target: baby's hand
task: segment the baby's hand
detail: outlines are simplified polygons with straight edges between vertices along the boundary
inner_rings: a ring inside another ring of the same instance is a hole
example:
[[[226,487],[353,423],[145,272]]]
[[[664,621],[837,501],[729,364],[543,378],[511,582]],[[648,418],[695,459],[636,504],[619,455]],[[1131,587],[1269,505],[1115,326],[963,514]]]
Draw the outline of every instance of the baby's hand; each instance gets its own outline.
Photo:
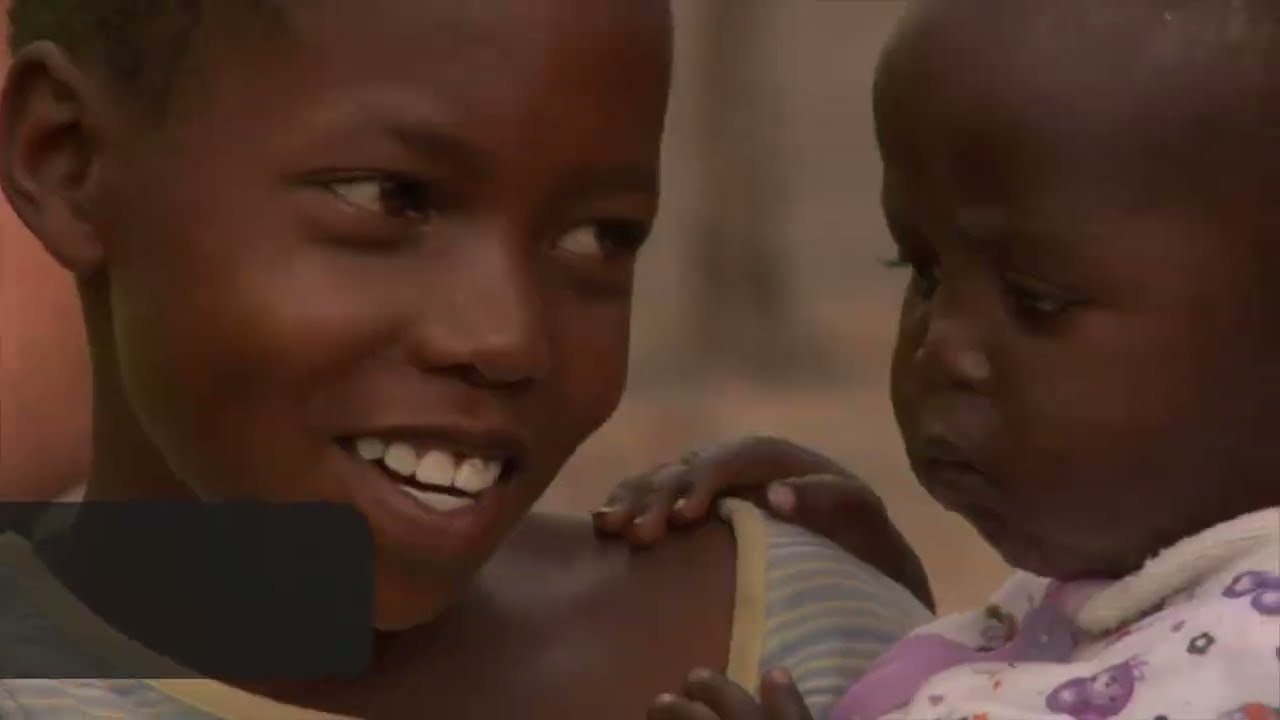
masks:
[[[690,453],[678,462],[665,464],[623,481],[610,493],[604,507],[594,513],[595,526],[602,534],[622,536],[636,547],[648,547],[664,538],[669,526],[685,526],[704,521],[716,498],[727,495],[742,497],[786,517],[796,510],[796,496],[780,485],[770,489],[770,483],[777,480],[821,475],[841,479],[849,494],[857,494],[856,501],[883,510],[878,498],[849,472],[829,458],[785,440],[765,437],[748,437]]]
[[[833,460],[783,439],[751,436],[687,455],[682,461],[663,465],[619,484],[610,495],[604,507],[593,514],[596,529],[604,535],[621,536],[635,547],[648,547],[664,538],[670,526],[688,526],[705,520],[716,498],[728,495],[742,497],[782,519],[826,538],[907,588],[930,609],[934,608],[932,593],[921,561],[889,518],[884,502],[864,483]]]
[[[775,670],[765,674],[761,684],[761,700],[757,701],[745,690],[721,675],[705,670],[697,670],[689,675],[679,694],[668,694],[659,697],[647,714],[648,720],[813,720],[791,678],[785,671]]]

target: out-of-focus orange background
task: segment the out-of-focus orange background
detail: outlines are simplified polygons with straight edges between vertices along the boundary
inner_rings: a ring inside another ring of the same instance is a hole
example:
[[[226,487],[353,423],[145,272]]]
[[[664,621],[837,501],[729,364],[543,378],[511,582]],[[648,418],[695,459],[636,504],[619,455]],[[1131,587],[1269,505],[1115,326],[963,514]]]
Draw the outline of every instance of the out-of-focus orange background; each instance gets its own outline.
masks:
[[[963,522],[939,510],[915,484],[903,458],[888,401],[886,376],[903,277],[877,262],[892,253],[878,211],[879,166],[871,129],[870,86],[876,56],[903,7],[900,0],[677,0],[677,70],[665,157],[664,209],[655,237],[643,260],[636,302],[632,382],[619,414],[581,450],[543,501],[545,508],[581,510],[595,506],[616,480],[698,445],[741,434],[777,433],[819,448],[857,470],[884,495],[897,521],[924,557],[944,611],[980,602],[1008,571]],[[77,472],[82,459],[62,449],[85,438],[87,382],[75,303],[68,282],[6,210],[0,207],[0,494],[16,493],[15,469],[32,461],[45,469],[40,491]]]
[[[89,388],[87,357],[77,301],[71,279],[29,234],[4,200],[0,198],[0,499],[44,499],[57,494],[73,478],[84,474],[88,454]],[[1,34],[8,39],[7,0],[0,0],[4,20],[0,22]],[[0,68],[8,65],[7,41],[0,50]]]

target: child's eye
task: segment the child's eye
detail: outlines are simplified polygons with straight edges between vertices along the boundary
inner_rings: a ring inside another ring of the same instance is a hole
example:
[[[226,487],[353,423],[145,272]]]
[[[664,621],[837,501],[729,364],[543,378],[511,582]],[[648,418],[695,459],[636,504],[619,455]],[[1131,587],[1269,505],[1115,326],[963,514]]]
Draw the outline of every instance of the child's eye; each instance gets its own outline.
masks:
[[[326,182],[326,187],[339,198],[355,208],[377,213],[396,220],[407,220],[420,223],[429,221],[434,210],[431,190],[427,183],[402,176],[383,174]]]
[[[593,260],[608,260],[616,258],[628,258],[634,255],[647,239],[650,230],[647,224],[632,221],[614,220],[603,220],[577,226],[560,237],[556,244],[557,249],[572,256]]]

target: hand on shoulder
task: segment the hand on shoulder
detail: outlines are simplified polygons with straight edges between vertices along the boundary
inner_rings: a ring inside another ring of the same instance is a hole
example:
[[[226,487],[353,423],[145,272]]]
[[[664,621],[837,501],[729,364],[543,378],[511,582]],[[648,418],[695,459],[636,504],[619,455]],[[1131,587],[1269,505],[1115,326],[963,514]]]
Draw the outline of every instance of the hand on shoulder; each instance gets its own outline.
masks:
[[[822,454],[780,438],[754,436],[715,445],[622,481],[593,516],[596,530],[603,535],[622,538],[637,548],[647,548],[665,539],[670,528],[688,527],[704,522],[717,499],[728,496],[744,498],[783,520],[829,539],[907,588],[930,609],[935,606],[928,578],[917,555],[891,521],[883,501],[856,475]]]

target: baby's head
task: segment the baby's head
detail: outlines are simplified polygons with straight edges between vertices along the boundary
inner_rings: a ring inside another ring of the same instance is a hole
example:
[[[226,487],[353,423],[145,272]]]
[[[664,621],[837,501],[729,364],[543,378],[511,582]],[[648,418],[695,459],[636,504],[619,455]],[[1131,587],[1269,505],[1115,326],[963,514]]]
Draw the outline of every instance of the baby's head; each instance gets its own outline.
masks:
[[[1123,2],[1029,2],[1025,0],[927,0],[914,4],[882,60],[874,102],[885,170],[882,201],[894,238],[915,272],[904,301],[893,376],[895,410],[914,469],[931,495],[968,518],[1009,562],[1030,571],[1063,578],[1122,575],[1174,540],[1249,511],[1280,503],[1280,287],[1280,209],[1280,6],[1271,0],[1127,0]]]
[[[95,462],[88,498],[184,497],[326,500],[353,504],[369,518],[376,543],[378,624],[398,627],[428,618],[452,597],[536,500],[577,446],[612,414],[625,382],[633,260],[656,211],[659,150],[669,74],[669,9],[662,0],[364,0],[182,0],[18,0],[13,12],[16,55],[4,98],[3,186],[19,215],[79,281],[95,368]]]

